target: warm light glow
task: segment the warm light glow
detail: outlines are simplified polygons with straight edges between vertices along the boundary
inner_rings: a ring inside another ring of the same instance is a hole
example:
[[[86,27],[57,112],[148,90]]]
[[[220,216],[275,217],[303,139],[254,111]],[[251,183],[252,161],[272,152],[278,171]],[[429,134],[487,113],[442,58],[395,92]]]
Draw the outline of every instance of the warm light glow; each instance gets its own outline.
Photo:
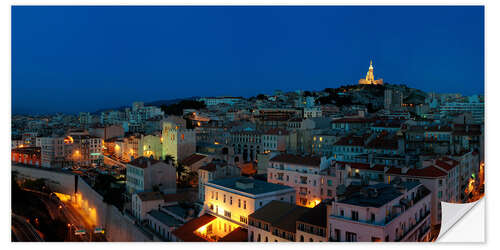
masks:
[[[20,147],[18,148],[23,148],[25,146],[22,144],[18,146]]]
[[[59,199],[60,200],[63,202],[67,202],[71,200],[71,196],[69,195],[55,192],[54,193]]]
[[[232,222],[219,217],[214,220],[202,226],[194,231],[194,233],[204,238],[209,241],[217,241],[236,229],[240,227],[239,225]]]
[[[64,143],[67,144],[73,144],[74,143],[74,139],[70,136],[66,136],[68,137],[64,138]]]
[[[120,147],[117,143],[115,146],[115,151],[119,151],[120,149]]]
[[[220,143],[216,141],[214,143],[215,145],[219,145]]]

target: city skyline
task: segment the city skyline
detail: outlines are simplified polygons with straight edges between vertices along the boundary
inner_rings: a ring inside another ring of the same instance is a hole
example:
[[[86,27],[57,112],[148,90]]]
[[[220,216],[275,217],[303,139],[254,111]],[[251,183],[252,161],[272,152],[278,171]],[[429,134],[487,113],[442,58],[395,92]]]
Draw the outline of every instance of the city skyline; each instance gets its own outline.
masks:
[[[484,94],[484,7],[342,7],[129,7],[17,7],[12,8],[12,113],[42,113],[91,111],[126,105],[136,100],[151,101],[199,96],[216,96],[227,95],[249,97],[262,93],[269,94],[278,88],[285,91],[304,90],[318,90],[356,83],[365,73],[372,59],[375,77],[392,84],[403,84],[429,92],[475,94]]]

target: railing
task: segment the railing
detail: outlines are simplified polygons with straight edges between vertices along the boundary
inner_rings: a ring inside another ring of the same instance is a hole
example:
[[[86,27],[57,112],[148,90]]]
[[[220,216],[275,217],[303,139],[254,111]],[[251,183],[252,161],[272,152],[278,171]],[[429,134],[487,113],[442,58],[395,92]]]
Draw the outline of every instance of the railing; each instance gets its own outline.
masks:
[[[396,237],[396,241],[399,241],[405,238],[409,235],[414,232],[414,230],[422,225],[422,222],[426,222],[424,221],[429,217],[430,213],[430,211],[428,211],[422,216],[421,216],[420,220],[416,221],[416,223],[412,226],[407,229],[400,237]],[[420,239],[420,234],[419,237]]]

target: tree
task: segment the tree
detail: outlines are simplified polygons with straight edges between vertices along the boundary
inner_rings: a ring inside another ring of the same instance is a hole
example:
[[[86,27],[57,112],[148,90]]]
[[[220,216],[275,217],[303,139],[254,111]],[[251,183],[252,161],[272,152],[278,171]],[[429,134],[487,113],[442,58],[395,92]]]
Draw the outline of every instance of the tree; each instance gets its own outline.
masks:
[[[175,161],[174,157],[171,155],[165,155],[164,160],[165,163],[174,165],[174,161]]]
[[[188,172],[189,169],[183,165],[182,164],[178,164],[176,167],[176,171],[178,179],[181,180],[183,175]]]
[[[165,114],[170,115],[175,115],[179,116],[183,115],[183,110],[186,109],[195,109],[197,110],[202,109],[206,107],[206,103],[194,100],[182,100],[180,102],[166,106],[167,105],[161,105],[161,107],[160,107]]]
[[[259,94],[255,97],[259,100],[265,100],[268,98],[263,94]]]

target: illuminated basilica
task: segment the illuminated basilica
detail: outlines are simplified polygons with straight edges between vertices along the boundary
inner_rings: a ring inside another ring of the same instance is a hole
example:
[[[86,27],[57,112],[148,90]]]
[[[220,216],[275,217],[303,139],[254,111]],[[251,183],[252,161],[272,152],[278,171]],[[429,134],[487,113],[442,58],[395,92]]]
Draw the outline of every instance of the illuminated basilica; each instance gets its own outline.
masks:
[[[372,62],[371,60],[370,63],[369,69],[367,73],[366,78],[362,79],[360,79],[358,83],[361,84],[366,84],[379,85],[383,85],[383,79],[381,78],[377,80],[376,81],[373,73],[373,69]]]

